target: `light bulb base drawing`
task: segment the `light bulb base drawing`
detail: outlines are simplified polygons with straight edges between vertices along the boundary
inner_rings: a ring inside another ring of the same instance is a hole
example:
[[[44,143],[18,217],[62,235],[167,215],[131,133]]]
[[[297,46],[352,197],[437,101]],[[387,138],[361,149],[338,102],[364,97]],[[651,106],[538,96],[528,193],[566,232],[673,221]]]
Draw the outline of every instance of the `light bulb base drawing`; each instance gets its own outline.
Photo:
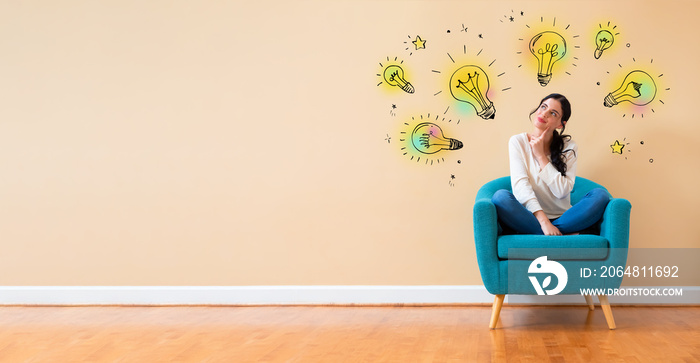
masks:
[[[552,76],[552,74],[542,74],[538,73],[538,81],[542,87],[546,87],[551,80]]]
[[[415,88],[413,86],[410,82],[407,82],[400,88],[404,91],[410,94],[412,94],[415,92]]]
[[[496,111],[494,106],[492,102],[484,109],[476,114],[486,120],[489,119],[494,119],[495,117],[495,113]]]
[[[458,150],[462,148],[463,147],[463,143],[460,141],[459,140],[450,138],[449,140],[450,142],[450,146],[448,150]]]
[[[595,59],[599,59],[601,56],[603,52],[604,51],[600,49],[596,49],[594,53],[594,55]]]
[[[612,93],[609,93],[604,99],[604,106],[609,107],[611,107],[616,105],[619,103],[615,99]]]

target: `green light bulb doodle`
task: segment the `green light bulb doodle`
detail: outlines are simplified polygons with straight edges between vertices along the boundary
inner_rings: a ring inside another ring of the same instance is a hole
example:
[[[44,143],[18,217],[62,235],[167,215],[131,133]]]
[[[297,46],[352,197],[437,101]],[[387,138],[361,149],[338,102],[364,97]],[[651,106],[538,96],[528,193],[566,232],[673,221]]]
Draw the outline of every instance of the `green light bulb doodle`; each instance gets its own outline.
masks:
[[[477,111],[477,115],[485,119],[494,119],[496,110],[492,102],[488,99],[487,95],[489,88],[489,79],[486,73],[480,67],[473,65],[467,65],[456,70],[451,77],[449,86],[452,96],[456,99],[471,105]]]
[[[562,36],[555,32],[545,31],[534,36],[529,43],[529,49],[538,61],[538,80],[541,86],[545,86],[550,82],[552,75],[552,68],[554,64],[565,56],[567,50],[566,46],[566,42]]]
[[[414,93],[415,89],[408,81],[406,81],[403,68],[397,65],[391,65],[386,67],[384,71],[383,76],[385,80],[389,85],[398,87],[404,91],[410,94]]]
[[[426,122],[417,125],[414,129],[411,136],[411,142],[415,149],[424,154],[433,154],[443,150],[457,150],[463,148],[463,143],[458,140],[444,136],[442,129],[437,124]]]
[[[657,90],[656,84],[649,74],[640,70],[636,70],[629,73],[625,78],[619,88],[614,91],[609,93],[604,99],[604,105],[607,107],[611,107],[621,102],[629,102],[638,106],[643,106],[650,103],[655,97]]]
[[[596,45],[596,49],[594,53],[595,59],[599,59],[602,54],[604,50],[606,50],[610,48],[614,42],[614,37],[609,31],[605,30],[598,31],[595,41]]]

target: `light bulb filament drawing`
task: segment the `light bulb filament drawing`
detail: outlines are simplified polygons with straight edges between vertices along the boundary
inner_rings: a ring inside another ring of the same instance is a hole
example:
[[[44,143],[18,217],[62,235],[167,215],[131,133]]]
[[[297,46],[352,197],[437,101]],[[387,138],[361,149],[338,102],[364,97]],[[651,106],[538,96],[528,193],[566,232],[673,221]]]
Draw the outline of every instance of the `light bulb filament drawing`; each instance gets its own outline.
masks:
[[[596,44],[596,49],[594,53],[594,58],[599,59],[604,51],[610,48],[614,42],[614,38],[613,34],[606,30],[602,30],[598,32],[595,40]]]
[[[637,98],[641,96],[641,92],[640,91],[642,85],[643,84],[632,81],[630,81],[625,89],[621,91],[617,92],[612,95],[614,98],[618,98],[626,94],[630,96],[632,98]]]
[[[477,115],[485,119],[494,119],[496,110],[492,102],[488,99],[487,95],[489,88],[489,80],[486,74],[479,66],[469,65],[460,68],[454,72],[450,80],[450,90],[453,96],[456,100],[464,102],[471,105],[477,111]]]
[[[467,93],[479,103],[481,109],[486,109],[489,105],[481,94],[478,88],[478,81],[479,73],[475,72],[473,76],[469,74],[469,77],[466,82],[458,79],[458,83],[457,87]]]
[[[609,93],[604,99],[604,105],[607,107],[611,107],[621,102],[629,102],[638,106],[643,106],[651,102],[655,97],[657,89],[654,81],[648,73],[640,70],[636,70],[629,73],[625,78],[619,88],[614,91]]]
[[[548,42],[545,46],[545,49],[541,49],[541,48],[537,51],[539,55],[545,62],[542,63],[542,67],[538,70],[541,72],[543,67],[551,69],[552,59],[556,58],[560,54],[556,51],[558,47],[558,44],[550,45]]]
[[[434,154],[443,150],[457,150],[463,148],[463,143],[458,140],[444,136],[442,129],[437,124],[426,122],[417,125],[412,132],[411,140],[415,149],[424,154]]]
[[[545,86],[550,82],[552,75],[552,69],[554,64],[565,56],[566,52],[566,42],[562,36],[557,33],[549,31],[545,31],[534,36],[531,40],[529,46],[531,53],[534,55],[538,62],[538,80],[541,86]]]
[[[415,89],[411,83],[406,80],[405,77],[403,68],[397,65],[391,65],[386,67],[384,71],[383,76],[385,80],[389,85],[398,87],[404,91],[411,94],[415,92]]]

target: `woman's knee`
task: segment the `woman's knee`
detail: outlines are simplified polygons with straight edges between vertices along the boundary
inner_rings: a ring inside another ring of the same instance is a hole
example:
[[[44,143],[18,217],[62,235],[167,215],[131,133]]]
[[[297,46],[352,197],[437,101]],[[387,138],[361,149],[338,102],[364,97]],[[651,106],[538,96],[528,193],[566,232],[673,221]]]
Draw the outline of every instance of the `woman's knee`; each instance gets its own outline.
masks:
[[[609,194],[605,189],[601,188],[594,188],[587,193],[587,197],[592,199],[598,202],[605,203],[606,203],[610,200],[610,196]]]
[[[499,189],[501,190],[496,191],[492,197],[492,203],[498,206],[501,206],[510,203],[515,199],[513,194],[509,191],[504,189]]]
[[[610,200],[610,196],[608,192],[604,189],[600,188],[596,188],[591,190],[587,193],[586,198],[588,201],[589,208],[592,208],[592,210],[602,213],[605,209]]]

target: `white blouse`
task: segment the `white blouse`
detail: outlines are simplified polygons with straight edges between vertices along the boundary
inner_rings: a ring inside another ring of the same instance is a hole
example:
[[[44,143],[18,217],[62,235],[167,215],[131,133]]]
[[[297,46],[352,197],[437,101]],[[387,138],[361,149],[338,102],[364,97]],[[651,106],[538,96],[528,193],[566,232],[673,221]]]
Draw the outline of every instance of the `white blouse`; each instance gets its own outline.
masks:
[[[533,213],[542,209],[549,219],[554,219],[559,217],[571,207],[570,198],[570,193],[574,185],[576,173],[577,145],[570,139],[565,145],[564,150],[574,150],[565,154],[567,167],[566,176],[562,175],[550,162],[540,171],[540,166],[534,156],[526,133],[511,136],[509,144],[510,171],[512,191],[517,200],[529,211]],[[548,159],[552,160],[548,154]]]

